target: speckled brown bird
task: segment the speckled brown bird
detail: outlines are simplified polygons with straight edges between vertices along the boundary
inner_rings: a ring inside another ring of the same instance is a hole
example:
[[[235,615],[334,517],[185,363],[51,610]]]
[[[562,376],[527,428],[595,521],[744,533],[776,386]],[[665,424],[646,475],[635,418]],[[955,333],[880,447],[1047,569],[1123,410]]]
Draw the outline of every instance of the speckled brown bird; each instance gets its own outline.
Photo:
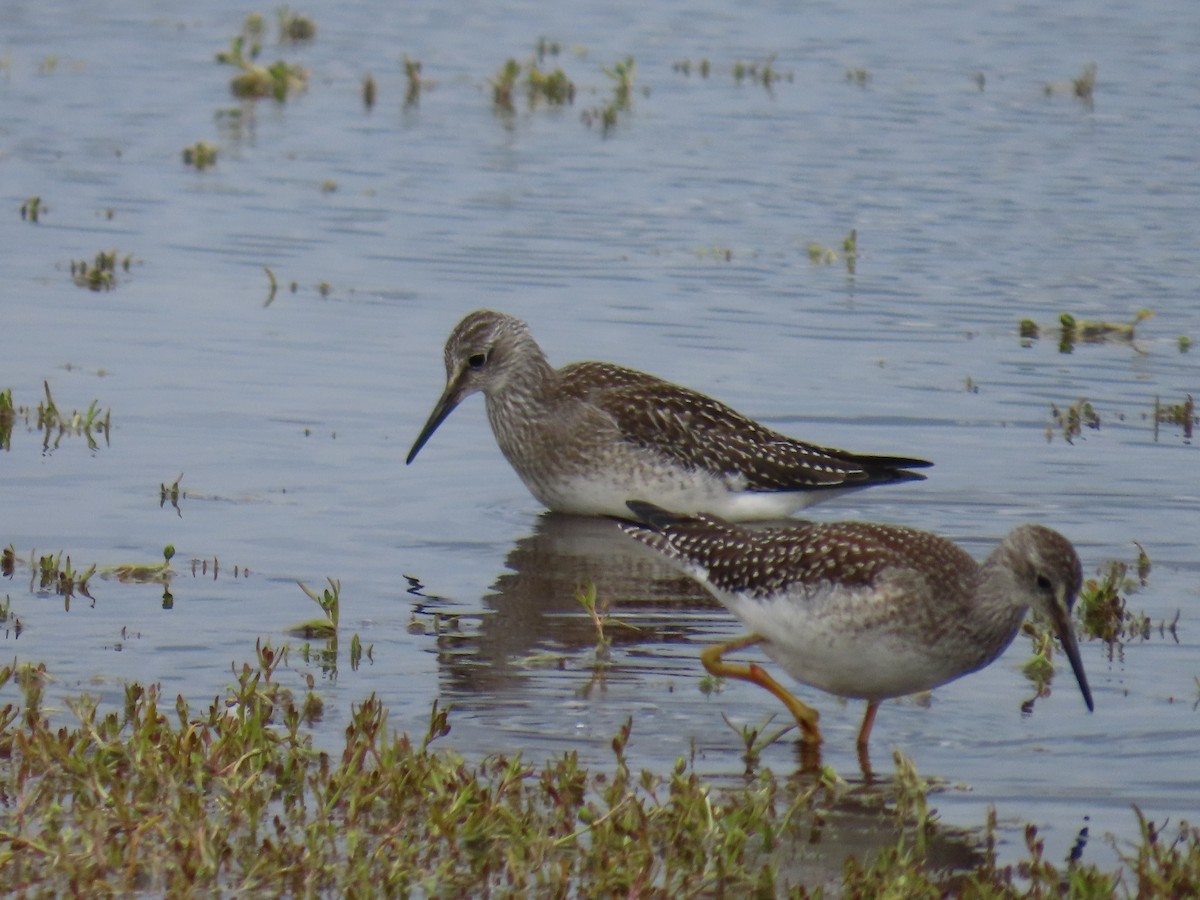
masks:
[[[778,518],[841,492],[925,478],[908,470],[932,465],[923,459],[858,455],[805,443],[767,428],[707,396],[641,372],[602,362],[581,362],[554,369],[524,323],[500,312],[481,310],[469,314],[455,327],[445,346],[446,387],[407,456],[410,464],[437,428],[462,400],[476,391],[484,393],[488,418],[502,452],[535,497],[551,510],[588,515],[627,516],[626,501],[639,498],[682,513],[708,511],[735,520]]]
[[[864,756],[880,701],[936,687],[990,664],[1011,644],[1029,607],[1046,617],[1058,635],[1090,712],[1094,706],[1072,627],[1071,611],[1082,582],[1081,563],[1071,543],[1055,530],[1028,523],[1012,530],[982,565],[952,542],[931,533],[898,526],[860,522],[798,523],[777,529],[751,530],[710,515],[680,516],[639,500],[627,505],[639,522],[620,521],[622,530],[672,560],[707,587],[751,632],[748,636],[706,649],[700,657],[710,673],[752,681],[775,693],[791,709],[810,744],[820,744],[817,712],[798,700],[758,666],[724,662],[722,653],[756,644],[797,681],[840,696],[865,699],[868,705],[857,741]]]

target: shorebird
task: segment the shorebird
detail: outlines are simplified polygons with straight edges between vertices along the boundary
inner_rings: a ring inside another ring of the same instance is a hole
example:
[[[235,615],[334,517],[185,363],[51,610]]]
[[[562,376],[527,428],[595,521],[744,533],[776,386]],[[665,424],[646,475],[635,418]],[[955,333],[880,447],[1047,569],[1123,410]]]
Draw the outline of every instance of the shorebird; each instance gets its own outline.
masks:
[[[909,469],[930,466],[928,461],[901,457],[858,455],[805,443],[775,432],[710,397],[645,373],[603,362],[579,362],[555,370],[522,321],[499,312],[480,310],[467,315],[454,329],[445,345],[446,386],[405,460],[410,465],[435,430],[464,398],[476,392],[484,393],[488,418],[501,450],[533,495],[551,510],[576,514],[626,516],[626,501],[640,497],[678,512],[712,512],[733,520],[776,519],[841,492],[925,478]]]
[[[899,526],[860,522],[798,523],[777,529],[751,530],[710,515],[680,516],[643,501],[627,503],[638,522],[619,521],[622,530],[670,559],[703,584],[751,631],[749,635],[704,649],[700,657],[709,673],[751,681],[775,693],[795,716],[807,745],[821,744],[817,711],[798,700],[759,666],[725,662],[722,654],[756,644],[797,681],[840,696],[867,700],[867,710],[856,741],[863,760],[881,700],[935,688],[994,662],[1013,640],[1029,607],[1048,619],[1058,636],[1090,712],[1094,706],[1072,628],[1071,611],[1082,582],[1081,563],[1070,541],[1054,530],[1030,523],[1011,530],[982,565],[952,542],[934,534]]]

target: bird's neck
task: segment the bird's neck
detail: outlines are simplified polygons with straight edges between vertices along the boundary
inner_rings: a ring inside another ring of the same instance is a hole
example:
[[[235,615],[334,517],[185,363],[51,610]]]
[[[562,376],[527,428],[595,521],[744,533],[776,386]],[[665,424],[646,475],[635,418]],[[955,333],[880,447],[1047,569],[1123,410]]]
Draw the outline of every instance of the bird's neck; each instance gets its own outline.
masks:
[[[520,352],[514,354],[512,362],[503,375],[485,394],[488,417],[501,448],[507,453],[513,443],[522,440],[522,433],[537,423],[552,410],[554,394],[562,377],[550,364],[536,343],[530,341],[529,345],[520,348]]]

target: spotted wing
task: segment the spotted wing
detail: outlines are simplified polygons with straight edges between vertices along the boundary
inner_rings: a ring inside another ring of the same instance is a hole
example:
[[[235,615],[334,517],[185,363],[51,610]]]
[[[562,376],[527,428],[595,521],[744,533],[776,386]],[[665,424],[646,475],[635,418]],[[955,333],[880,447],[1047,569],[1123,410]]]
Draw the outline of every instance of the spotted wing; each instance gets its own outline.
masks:
[[[809,444],[788,437],[763,426],[710,397],[641,372],[603,363],[578,363],[563,370],[565,387],[585,398],[609,415],[625,440],[689,469],[707,471],[719,477],[735,478],[748,490],[779,491],[858,486],[924,478],[904,469],[930,465],[922,460],[891,457],[866,457]]]

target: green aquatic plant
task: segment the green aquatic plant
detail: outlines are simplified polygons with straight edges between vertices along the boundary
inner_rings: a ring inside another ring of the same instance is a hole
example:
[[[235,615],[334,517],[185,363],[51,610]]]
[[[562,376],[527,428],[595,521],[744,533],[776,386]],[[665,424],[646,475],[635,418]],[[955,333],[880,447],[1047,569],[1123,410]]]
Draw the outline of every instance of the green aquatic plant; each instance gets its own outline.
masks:
[[[263,304],[264,307],[269,306],[275,298],[278,288],[278,283],[276,277],[270,268],[264,266],[264,270],[268,277],[269,281],[269,290],[268,295]]]
[[[118,257],[118,250],[109,251],[99,251],[91,264],[84,260],[70,262],[70,271],[72,279],[77,286],[84,287],[97,292],[114,288],[118,284],[117,275],[118,267],[128,274],[135,261],[131,252],[122,257]]]
[[[618,110],[626,110],[630,108],[632,101],[632,94],[636,71],[636,64],[633,56],[628,56],[618,61],[608,68],[604,68],[603,72],[614,82],[614,104]]]
[[[490,82],[493,90],[493,105],[496,111],[511,115],[515,110],[513,99],[515,86],[521,70],[520,64],[514,58],[509,58]]]
[[[21,206],[20,211],[22,220],[27,220],[34,223],[38,223],[41,215],[47,211],[47,208],[42,201],[41,197],[36,195],[28,198]]]
[[[796,723],[792,722],[771,732],[767,730],[775,717],[773,713],[756,725],[737,725],[722,711],[722,718],[727,726],[742,740],[744,746],[742,760],[745,765],[745,777],[753,776],[760,764],[763,751],[780,740],[784,735],[798,727]]]
[[[185,148],[182,152],[182,158],[185,165],[192,166],[201,171],[216,164],[218,148],[203,141],[199,141],[195,144]]]
[[[302,583],[297,582],[302,591],[320,607],[324,615],[324,619],[314,619],[286,629],[285,633],[296,636],[312,639],[328,639],[337,635],[340,615],[340,581],[327,577],[329,586],[320,594]]]
[[[18,414],[18,410],[13,404],[11,387],[0,392],[0,450],[11,451],[11,438],[13,426]]]
[[[418,60],[410,59],[406,53],[403,57],[403,63],[407,82],[405,100],[405,107],[413,107],[419,105],[421,90],[426,84],[421,77],[422,63]]]
[[[1078,76],[1068,81],[1048,82],[1043,85],[1043,90],[1046,95],[1050,95],[1058,93],[1069,93],[1089,106],[1093,105],[1097,68],[1096,63],[1088,63],[1080,72]]]
[[[561,68],[557,68],[550,72],[544,72],[539,69],[536,62],[531,61],[527,70],[527,84],[529,104],[532,108],[540,102],[545,102],[551,106],[560,106],[573,103],[576,89],[574,83],[569,79]]]
[[[1069,313],[1060,314],[1060,324],[1065,335],[1069,332],[1072,341],[1078,340],[1089,343],[1097,343],[1115,341],[1131,341],[1135,339],[1137,326],[1142,322],[1153,317],[1153,312],[1143,307],[1136,311],[1132,320],[1127,323],[1118,323],[1095,320],[1079,320]]]
[[[1160,424],[1169,424],[1179,426],[1182,430],[1184,441],[1190,443],[1193,437],[1195,425],[1200,424],[1200,417],[1197,416],[1192,395],[1188,393],[1183,402],[1175,404],[1161,404],[1160,399],[1156,394],[1153,411],[1154,431],[1154,441],[1158,440]]]
[[[845,74],[846,81],[854,84],[860,87],[864,87],[872,80],[873,76],[871,72],[865,68],[859,67],[857,68],[847,68]]]
[[[0,805],[0,881],[13,895],[113,895],[466,896],[805,896],[823,890],[795,860],[821,853],[826,823],[834,823],[848,787],[827,770],[814,779],[785,779],[765,770],[733,786],[704,779],[683,755],[664,773],[631,770],[626,752],[635,735],[628,720],[612,738],[610,763],[585,767],[571,750],[534,765],[518,755],[490,753],[473,763],[445,743],[452,733],[453,711],[433,702],[423,735],[398,734],[390,727],[388,710],[373,693],[351,706],[337,746],[317,747],[309,728],[324,706],[309,676],[292,690],[287,648],[258,641],[253,662],[236,666],[224,697],[199,706],[164,694],[160,686],[129,683],[112,710],[87,695],[71,699],[57,722],[46,715],[46,666],[23,663],[0,666],[0,690],[13,684],[16,696],[0,708],[0,795],[14,800]],[[1061,870],[1049,862],[1036,827],[1025,828],[1025,852],[1002,864],[998,857],[997,817],[993,808],[976,841],[983,849],[947,867],[931,848],[940,827],[928,800],[936,786],[899,756],[896,776],[850,799],[859,806],[873,804],[889,837],[880,852],[847,861],[838,890],[844,897],[971,896],[1192,896],[1200,884],[1200,830],[1184,822],[1168,827],[1137,814],[1140,834],[1114,873],[1073,861]]]
[[[277,17],[280,39],[280,43],[301,43],[313,40],[316,35],[316,24],[311,18],[291,10],[288,6],[284,5],[277,10]]]
[[[169,485],[165,483],[160,483],[160,508],[164,507],[168,501],[178,514],[181,519],[182,516],[179,500],[186,497],[186,492],[181,491],[180,484],[184,473],[180,473],[174,481]]]
[[[557,41],[552,41],[543,36],[539,37],[535,45],[535,51],[538,62],[543,62],[546,56],[558,56],[561,51],[561,44]]]
[[[702,79],[707,79],[710,73],[711,67],[708,58],[703,58],[694,64],[691,59],[678,60],[672,64],[672,71],[682,74],[685,76],[690,77],[694,65],[697,72]]]
[[[308,73],[303,67],[289,64],[281,59],[268,66],[259,65],[256,61],[261,49],[261,41],[264,28],[261,17],[256,14],[244,22],[241,32],[233,37],[228,51],[219,52],[216,56],[217,62],[236,67],[240,71],[231,79],[230,89],[235,97],[251,99],[272,96],[279,102],[283,102],[291,95],[302,91],[307,87]]]
[[[1192,342],[1191,338],[1185,335],[1181,335],[1178,339],[1178,346],[1180,354],[1189,352]]]
[[[811,241],[806,247],[807,254],[811,263],[823,265],[831,265],[844,258],[848,273],[852,275],[855,273],[858,254],[858,238],[856,229],[852,229],[842,241],[842,256],[836,250]]]
[[[36,430],[43,432],[43,451],[58,449],[64,436],[81,436],[85,438],[91,451],[98,449],[97,436],[103,436],[107,447],[111,432],[111,409],[105,411],[102,418],[98,401],[93,400],[86,411],[75,410],[66,415],[57,407],[47,381],[43,381],[45,399],[39,403],[36,413]],[[33,412],[24,407],[11,408],[11,389],[8,399],[10,404],[9,409],[13,418],[21,414],[27,422]],[[0,414],[0,427],[6,416]]]
[[[617,125],[621,113],[631,111],[636,71],[636,62],[632,56],[628,56],[602,71],[613,81],[613,96],[607,104],[584,110],[581,115],[581,119],[589,128],[595,125],[599,125],[602,137],[607,137]]]
[[[144,564],[140,563],[127,563],[108,566],[101,570],[101,574],[106,577],[112,577],[124,584],[142,584],[153,583],[167,585],[176,574],[169,564],[176,552],[173,544],[166,544],[163,549],[163,561],[159,563]]]
[[[761,85],[769,92],[777,82],[784,81],[793,82],[793,72],[781,72],[775,68],[776,54],[771,54],[764,61],[747,63],[740,61],[735,62],[733,68],[733,76],[736,83],[740,86],[744,80]]]
[[[1051,403],[1051,422],[1047,427],[1046,435],[1048,443],[1052,439],[1056,430],[1061,431],[1063,437],[1069,444],[1073,444],[1076,437],[1081,437],[1083,427],[1099,431],[1101,421],[1092,404],[1085,398],[1081,398],[1061,411],[1056,404]]]
[[[19,638],[24,628],[20,619],[13,610],[10,596],[6,595],[2,603],[0,601],[0,627],[2,627],[6,638],[11,634],[14,639]]]

